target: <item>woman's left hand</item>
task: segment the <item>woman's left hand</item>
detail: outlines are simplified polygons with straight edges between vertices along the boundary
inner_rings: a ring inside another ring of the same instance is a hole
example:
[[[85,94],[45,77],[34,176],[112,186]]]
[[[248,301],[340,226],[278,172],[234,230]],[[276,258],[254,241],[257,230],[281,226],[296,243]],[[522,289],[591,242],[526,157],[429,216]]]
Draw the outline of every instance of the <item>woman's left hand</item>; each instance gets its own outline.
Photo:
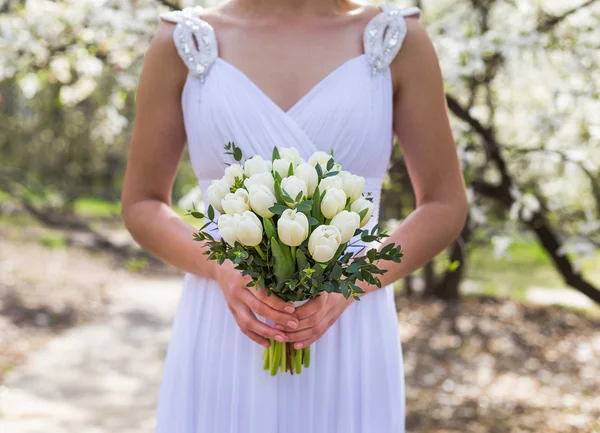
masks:
[[[343,295],[336,293],[330,293],[322,292],[319,296],[310,300],[305,304],[297,308],[294,315],[298,318],[299,322],[298,326],[295,330],[290,328],[283,328],[278,325],[275,327],[284,330],[296,349],[307,347],[319,339],[337,320],[345,310],[352,302],[352,298],[346,299]]]

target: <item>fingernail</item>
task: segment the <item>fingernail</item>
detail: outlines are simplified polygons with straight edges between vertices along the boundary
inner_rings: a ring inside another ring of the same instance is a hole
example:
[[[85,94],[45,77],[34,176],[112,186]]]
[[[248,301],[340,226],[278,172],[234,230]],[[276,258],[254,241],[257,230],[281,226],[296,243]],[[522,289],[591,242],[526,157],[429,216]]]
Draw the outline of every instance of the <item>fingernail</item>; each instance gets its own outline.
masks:
[[[275,336],[275,340],[279,341],[280,342],[284,342],[284,340],[280,335],[276,335],[278,336]]]
[[[293,306],[289,305],[284,308],[284,311],[290,314],[294,313],[295,309]]]
[[[295,349],[300,349],[304,346],[303,345],[302,343],[298,343],[294,345]]]
[[[297,323],[293,321],[289,321],[287,324],[290,328],[295,329],[296,329],[298,325]]]

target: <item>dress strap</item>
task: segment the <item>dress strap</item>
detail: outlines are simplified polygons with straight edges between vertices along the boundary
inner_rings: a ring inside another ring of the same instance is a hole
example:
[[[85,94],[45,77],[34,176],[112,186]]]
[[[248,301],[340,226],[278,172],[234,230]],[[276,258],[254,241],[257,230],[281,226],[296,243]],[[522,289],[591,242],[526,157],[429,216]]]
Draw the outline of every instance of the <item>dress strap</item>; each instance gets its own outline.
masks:
[[[421,12],[417,7],[402,8],[392,4],[384,4],[380,6],[382,12],[374,17],[366,26],[363,37],[364,51],[372,67],[373,74],[380,72],[387,68],[392,62],[400,50],[407,33],[407,28],[405,17],[412,16],[419,17]]]
[[[192,75],[203,80],[218,56],[218,49],[216,37],[213,27],[208,23],[199,17],[202,10],[201,6],[185,8],[182,10],[167,12],[160,15],[161,20],[169,22],[176,23],[173,35],[175,45],[180,56]]]

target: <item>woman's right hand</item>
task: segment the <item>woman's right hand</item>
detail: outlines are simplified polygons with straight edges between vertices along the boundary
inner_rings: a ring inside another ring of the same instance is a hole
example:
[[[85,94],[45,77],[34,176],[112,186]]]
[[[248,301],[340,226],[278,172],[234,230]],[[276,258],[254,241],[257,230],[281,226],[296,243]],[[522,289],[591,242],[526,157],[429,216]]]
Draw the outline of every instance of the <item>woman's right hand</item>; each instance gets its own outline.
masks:
[[[214,266],[214,278],[220,285],[222,289],[230,310],[242,332],[257,343],[269,348],[269,339],[287,343],[289,339],[286,333],[264,323],[257,319],[256,315],[261,316],[274,323],[286,328],[297,329],[299,320],[293,315],[295,308],[291,303],[287,303],[275,295],[268,296],[264,290],[245,286],[252,279],[248,276],[242,276],[240,271],[235,269],[231,262],[227,261],[220,265],[216,262],[212,262]]]

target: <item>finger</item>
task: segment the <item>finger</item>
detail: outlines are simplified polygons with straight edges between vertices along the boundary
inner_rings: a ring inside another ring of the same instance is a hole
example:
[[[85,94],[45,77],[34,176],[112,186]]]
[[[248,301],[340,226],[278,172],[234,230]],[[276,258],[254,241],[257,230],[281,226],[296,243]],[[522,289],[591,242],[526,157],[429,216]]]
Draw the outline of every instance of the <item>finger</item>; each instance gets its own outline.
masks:
[[[298,321],[298,324],[296,328],[293,328],[289,326],[283,326],[279,324],[275,324],[275,328],[281,330],[287,334],[295,332],[314,327],[326,316],[328,310],[325,307],[316,313],[303,319]]]
[[[266,348],[267,348],[271,345],[270,344],[269,340],[253,332],[248,330],[248,331],[242,333],[260,345]]]
[[[298,326],[298,319],[294,316],[279,311],[272,308],[249,292],[246,292],[242,297],[242,299],[251,310],[256,314],[292,330],[296,329]]]
[[[317,313],[323,308],[326,302],[327,295],[320,295],[315,297],[310,300],[305,304],[297,308],[296,311],[295,316],[300,320],[304,319]]]
[[[248,288],[256,297],[269,306],[273,309],[290,314],[294,314],[295,309],[292,303],[286,302],[275,294],[267,295],[266,291],[262,289],[251,287],[253,288]]]
[[[315,327],[304,330],[297,333],[298,335],[293,336],[290,332],[289,336],[291,341],[294,341],[294,349],[301,349],[309,346],[316,342],[320,338],[321,338],[334,322],[334,319],[324,319],[315,326]],[[301,338],[307,334],[301,335],[300,336],[300,332],[305,332],[309,334],[305,338]]]
[[[271,327],[258,320],[248,307],[243,307],[239,313],[240,320],[243,330],[250,331],[265,338],[282,342],[286,342],[289,341],[289,337],[281,331]]]

